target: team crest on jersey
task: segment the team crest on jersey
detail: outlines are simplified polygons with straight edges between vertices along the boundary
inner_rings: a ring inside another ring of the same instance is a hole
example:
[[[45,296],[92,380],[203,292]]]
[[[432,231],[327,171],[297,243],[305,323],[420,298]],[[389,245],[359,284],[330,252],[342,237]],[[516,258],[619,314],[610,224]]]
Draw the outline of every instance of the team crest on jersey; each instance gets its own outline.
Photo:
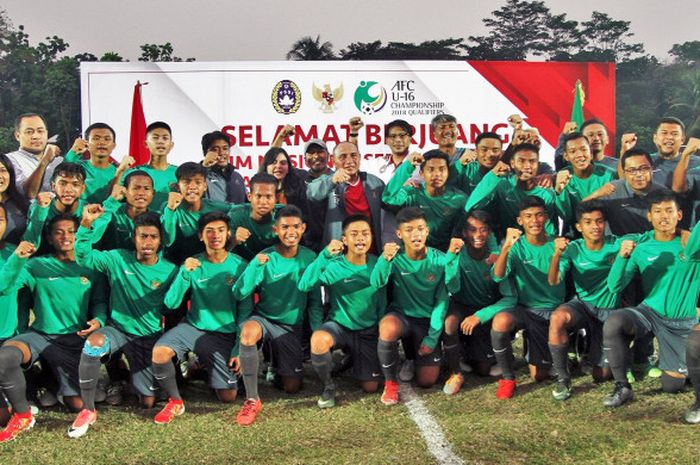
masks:
[[[432,282],[435,281],[435,275],[433,274],[428,274],[426,278],[428,282]]]
[[[89,281],[88,277],[84,276],[81,276],[80,279],[81,284],[85,285],[89,283]]]
[[[160,281],[154,280],[152,282],[151,280],[151,285],[152,289],[158,289],[160,287],[161,283]]]
[[[231,286],[235,283],[236,279],[234,276],[228,276],[226,280],[227,285]]]

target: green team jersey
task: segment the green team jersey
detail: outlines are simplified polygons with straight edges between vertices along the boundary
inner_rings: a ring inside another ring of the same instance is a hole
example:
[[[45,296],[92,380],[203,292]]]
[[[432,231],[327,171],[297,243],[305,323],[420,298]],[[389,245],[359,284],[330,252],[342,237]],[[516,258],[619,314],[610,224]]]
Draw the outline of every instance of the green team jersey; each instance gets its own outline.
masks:
[[[463,165],[458,161],[451,165],[447,185],[457,188],[469,196],[484,177],[480,169],[481,165],[476,161],[469,162],[467,165]]]
[[[616,179],[616,172],[605,165],[594,163],[592,174],[587,178],[580,178],[575,175],[571,167],[568,168],[572,176],[570,180],[561,193],[556,195],[555,199],[557,208],[566,224],[574,225],[575,221],[576,208],[582,200],[604,185]]]
[[[389,263],[381,254],[371,276],[371,285],[378,288],[386,286],[391,281],[393,285],[392,292],[392,299],[389,305],[389,310],[401,312],[408,317],[430,319],[430,328],[428,336],[421,343],[431,348],[436,346],[441,334],[448,303],[448,296],[445,281],[445,271],[446,259],[445,254],[435,249],[428,247],[426,257],[421,260],[412,260],[408,258],[404,251],[399,252]]]
[[[513,307],[518,303],[510,280],[504,280],[498,283],[493,280],[490,271],[492,266],[487,263],[488,254],[481,260],[476,260],[469,255],[467,248],[463,247],[459,254],[447,253],[447,265],[445,269],[445,277],[447,288],[453,299],[470,309],[480,309],[473,314],[483,323],[490,321],[499,312]]]
[[[491,206],[490,211],[496,211],[499,225],[500,236],[504,237],[506,228],[518,228],[516,219],[519,214],[519,205],[526,196],[536,196],[544,200],[548,217],[545,228],[549,236],[557,233],[557,211],[555,203],[555,194],[552,189],[536,186],[530,190],[526,191],[517,187],[517,181],[514,175],[507,175],[503,177],[496,176],[491,170],[483,178],[471,194],[464,209],[468,212],[474,209],[484,209]]]
[[[243,243],[236,246],[232,251],[247,260],[252,261],[253,257],[263,250],[278,242],[278,238],[272,229],[275,223],[275,213],[284,206],[277,204],[274,209],[272,217],[267,222],[261,223],[255,221],[251,218],[252,204],[240,204],[231,206],[228,213],[230,220],[232,235],[235,235],[236,228],[241,227],[248,229],[252,235]]]
[[[357,265],[350,263],[344,255],[331,255],[325,247],[313,263],[307,268],[298,284],[298,289],[303,292],[308,292],[315,288],[321,283],[327,288],[330,305],[329,321],[333,321],[350,330],[360,330],[376,326],[386,310],[386,293],[384,288],[378,289],[370,285],[370,277],[378,259],[372,255],[367,255],[367,263],[363,265]]]
[[[247,262],[230,252],[223,263],[213,263],[208,260],[205,253],[194,256],[202,265],[193,271],[188,271],[182,266],[165,296],[165,304],[168,308],[175,309],[179,307],[188,291],[190,304],[189,310],[186,315],[187,321],[193,326],[201,330],[224,333],[235,333],[238,329],[237,325],[246,320],[252,311],[252,302],[250,298],[246,298],[240,301],[233,296],[233,286],[238,278],[245,270]]]
[[[17,289],[13,291],[0,293],[0,340],[8,339],[16,334],[18,326],[18,300]],[[2,249],[0,249],[0,267],[4,267],[7,261],[14,253],[16,247],[12,244],[4,243]],[[9,283],[8,281],[3,279],[0,283],[0,287]]]
[[[553,310],[564,301],[566,291],[563,279],[557,286],[550,286],[547,280],[550,260],[554,252],[554,242],[550,237],[545,244],[539,246],[530,244],[524,234],[512,247],[508,254],[504,277],[499,278],[494,275],[494,281],[500,282],[512,276],[517,296],[518,303],[528,308],[542,310]]]
[[[164,208],[165,203],[167,205],[168,195],[171,190],[171,184],[177,182],[176,174],[177,166],[169,164],[165,170],[160,170],[152,168],[150,165],[144,165],[135,167],[128,170],[122,175],[122,184],[127,175],[134,171],[145,171],[152,179],[153,183],[154,195],[153,200],[151,205],[155,208]]]
[[[138,262],[134,251],[121,249],[108,251],[98,251],[92,249],[94,231],[81,226],[76,236],[75,253],[77,264],[106,273],[110,287],[109,323],[113,326],[127,334],[135,336],[146,336],[158,333],[161,329],[161,317],[165,307],[163,302],[167,289],[177,273],[177,267],[161,257],[154,265],[145,265]]]
[[[86,173],[85,186],[85,190],[81,197],[84,200],[88,203],[102,203],[110,194],[109,186],[116,173],[116,167],[110,163],[106,168],[98,168],[92,165],[91,161],[81,159],[81,156],[70,150],[64,156],[64,161],[72,162],[81,165],[84,169]]]
[[[415,167],[408,161],[404,161],[396,171],[383,192],[382,201],[386,204],[399,207],[408,206],[418,206],[425,212],[429,229],[428,246],[445,251],[449,244],[453,229],[463,221],[464,213],[464,206],[467,200],[467,196],[457,189],[448,186],[442,195],[433,197],[428,194],[423,184],[418,188],[403,185],[412,175]]]
[[[38,251],[41,244],[42,232],[46,224],[54,217],[62,213],[55,207],[56,201],[52,201],[47,207],[42,207],[34,200],[31,205],[29,213],[27,228],[21,240],[30,242],[35,245]],[[87,204],[82,198],[78,200],[78,207],[73,215],[79,220],[82,216],[82,211]],[[45,245],[40,251],[44,253],[47,250]]]
[[[665,242],[654,240],[652,231],[648,240],[636,246],[628,260],[617,255],[608,279],[612,292],[618,292],[627,285],[635,273],[640,273],[645,297],[642,303],[648,306],[664,318],[673,319],[684,319],[697,318],[696,310],[700,291],[700,227],[693,230],[685,248],[681,245],[680,236]]]
[[[287,259],[278,253],[275,247],[270,247],[260,252],[269,256],[269,261],[261,265],[257,258],[250,261],[241,277],[234,286],[234,296],[240,300],[250,297],[256,290],[259,296],[259,300],[255,305],[255,313],[275,323],[293,326],[301,326],[307,312],[312,331],[316,329],[321,323],[323,312],[319,285],[307,292],[299,292],[298,284],[304,271],[309,267],[316,257],[316,253],[300,245],[296,256]]]
[[[559,270],[562,282],[566,273],[571,272],[577,295],[580,300],[600,309],[610,309],[619,308],[621,292],[612,292],[608,286],[607,279],[623,240],[630,240],[639,241],[643,235],[637,234],[631,234],[622,237],[606,236],[601,250],[591,250],[587,248],[583,239],[578,239],[570,242],[560,258]]]
[[[14,254],[7,260],[0,273],[0,293],[14,292],[25,286],[32,291],[34,320],[30,328],[45,334],[56,335],[71,334],[86,328],[89,320],[95,317],[103,327],[107,317],[105,279],[102,274],[73,262],[62,262],[52,256],[46,256],[27,259],[23,259]]]
[[[134,224],[133,220],[128,214],[128,206],[116,200],[112,197],[108,197],[103,203],[104,213],[92,223],[93,237],[99,244],[99,249],[104,250],[123,249],[134,250],[134,242],[133,238]]]
[[[198,238],[198,222],[200,217],[207,213],[217,211],[226,213],[230,210],[230,205],[224,202],[206,199],[202,199],[200,210],[196,211],[188,209],[184,202],[179,205],[174,211],[166,206],[162,207],[162,223],[166,238],[165,246],[179,261],[204,251],[204,245]]]

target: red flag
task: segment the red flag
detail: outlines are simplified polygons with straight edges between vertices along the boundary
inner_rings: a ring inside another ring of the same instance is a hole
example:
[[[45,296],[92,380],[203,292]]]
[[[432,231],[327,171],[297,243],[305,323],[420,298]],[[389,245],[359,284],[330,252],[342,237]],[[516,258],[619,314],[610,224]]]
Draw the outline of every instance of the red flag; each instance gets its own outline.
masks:
[[[148,83],[137,82],[134,89],[132,105],[129,150],[129,155],[135,159],[135,166],[146,164],[150,161],[150,153],[145,145],[146,135],[146,122],[143,110],[141,95],[141,86]]]

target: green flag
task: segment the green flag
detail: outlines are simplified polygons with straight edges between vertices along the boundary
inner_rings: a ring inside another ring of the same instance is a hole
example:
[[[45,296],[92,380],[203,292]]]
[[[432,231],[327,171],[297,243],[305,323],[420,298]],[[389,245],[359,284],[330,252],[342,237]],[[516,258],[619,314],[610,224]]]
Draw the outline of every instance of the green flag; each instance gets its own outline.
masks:
[[[578,128],[580,129],[585,119],[584,117],[583,108],[585,101],[585,95],[581,81],[577,80],[575,85],[574,92],[574,98],[572,108],[570,121],[576,122]]]

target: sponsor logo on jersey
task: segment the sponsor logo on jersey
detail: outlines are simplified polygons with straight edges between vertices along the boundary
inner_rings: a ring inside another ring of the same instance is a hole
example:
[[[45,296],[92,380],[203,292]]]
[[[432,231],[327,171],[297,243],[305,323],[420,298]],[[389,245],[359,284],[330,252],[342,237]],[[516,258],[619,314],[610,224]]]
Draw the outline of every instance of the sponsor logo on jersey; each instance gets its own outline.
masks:
[[[85,285],[89,283],[89,281],[88,277],[84,276],[81,276],[80,279],[81,284]]]

